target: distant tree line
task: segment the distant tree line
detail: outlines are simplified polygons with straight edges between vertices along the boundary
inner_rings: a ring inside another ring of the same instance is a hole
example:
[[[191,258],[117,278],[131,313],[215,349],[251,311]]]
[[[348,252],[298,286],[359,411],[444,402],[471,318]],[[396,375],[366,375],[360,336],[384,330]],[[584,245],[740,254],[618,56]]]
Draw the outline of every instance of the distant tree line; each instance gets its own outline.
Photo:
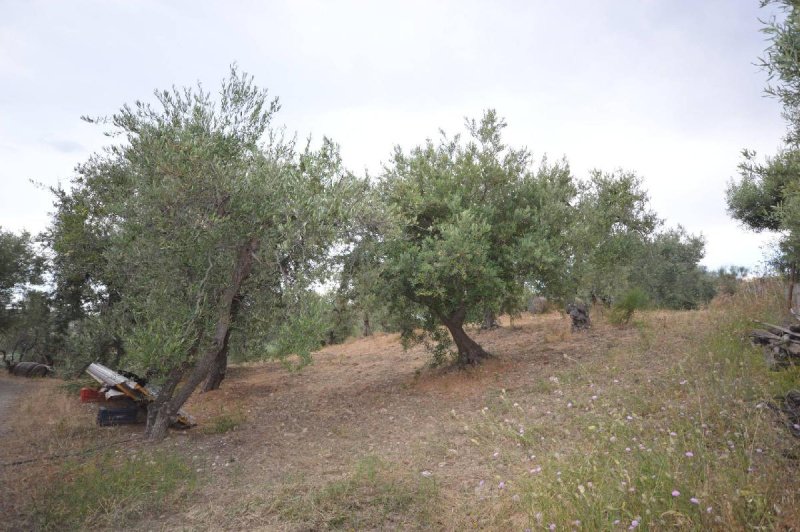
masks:
[[[653,307],[691,310],[708,302],[718,289],[733,290],[741,271],[708,272],[700,266],[704,241],[680,228],[666,228],[651,208],[640,178],[632,172],[592,172],[584,181],[574,177],[566,161],[534,160],[529,151],[505,145],[502,135],[507,123],[492,110],[466,123],[466,134],[430,140],[408,151],[396,147],[381,176],[355,176],[344,168],[336,143],[302,144],[272,124],[280,104],[234,68],[214,96],[199,87],[156,92],[154,104],[138,102],[97,123],[110,127],[115,143],[80,165],[68,188],[55,188],[51,225],[39,238],[0,231],[0,339],[8,356],[44,360],[74,374],[94,360],[146,374],[161,390],[149,413],[147,432],[152,439],[163,438],[170,419],[196,389],[212,390],[223,381],[228,361],[299,356],[304,360],[321,345],[380,330],[400,332],[406,343],[422,342],[430,347],[436,363],[476,364],[489,355],[464,327],[523,310],[532,294],[563,302],[576,299],[608,305],[633,290],[643,291]]]

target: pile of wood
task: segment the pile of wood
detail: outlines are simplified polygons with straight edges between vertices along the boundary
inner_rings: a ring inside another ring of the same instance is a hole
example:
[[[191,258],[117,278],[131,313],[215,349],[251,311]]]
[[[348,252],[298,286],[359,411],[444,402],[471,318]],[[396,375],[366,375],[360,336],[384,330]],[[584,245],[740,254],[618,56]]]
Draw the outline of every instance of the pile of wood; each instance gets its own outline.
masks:
[[[770,369],[775,370],[783,369],[795,364],[800,364],[800,325],[793,324],[785,327],[762,322],[755,322],[765,328],[753,330],[749,335],[753,343],[764,347],[765,360]]]

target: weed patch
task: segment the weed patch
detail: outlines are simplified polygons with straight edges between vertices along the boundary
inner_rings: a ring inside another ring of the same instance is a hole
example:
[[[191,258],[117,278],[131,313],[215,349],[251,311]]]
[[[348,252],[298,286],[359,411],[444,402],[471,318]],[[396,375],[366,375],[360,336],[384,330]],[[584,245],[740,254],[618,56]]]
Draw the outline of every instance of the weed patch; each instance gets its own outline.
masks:
[[[378,529],[396,526],[403,522],[403,528],[411,524],[418,529],[425,529],[435,525],[435,506],[438,492],[435,480],[422,476],[417,472],[402,472],[399,468],[373,457],[368,457],[359,461],[351,474],[340,480],[333,481],[319,487],[310,486],[301,481],[284,485],[273,495],[271,509],[283,519],[297,523],[308,529]]]
[[[223,434],[235,430],[246,422],[246,417],[240,410],[232,413],[222,413],[210,419],[204,424],[203,432],[207,434]]]
[[[157,515],[173,506],[194,490],[197,480],[194,470],[178,455],[161,451],[130,455],[109,452],[82,462],[68,462],[62,465],[60,470],[33,500],[28,512],[37,528],[45,530],[100,528],[123,528],[138,519]]]

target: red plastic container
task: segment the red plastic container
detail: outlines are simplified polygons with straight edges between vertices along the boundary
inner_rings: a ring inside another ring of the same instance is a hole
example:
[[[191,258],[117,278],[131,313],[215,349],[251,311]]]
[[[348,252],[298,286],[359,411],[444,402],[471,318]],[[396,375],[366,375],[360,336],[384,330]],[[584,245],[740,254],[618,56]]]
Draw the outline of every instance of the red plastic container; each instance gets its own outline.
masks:
[[[105,397],[97,390],[89,388],[81,388],[80,393],[80,398],[81,402],[95,402],[104,401]]]

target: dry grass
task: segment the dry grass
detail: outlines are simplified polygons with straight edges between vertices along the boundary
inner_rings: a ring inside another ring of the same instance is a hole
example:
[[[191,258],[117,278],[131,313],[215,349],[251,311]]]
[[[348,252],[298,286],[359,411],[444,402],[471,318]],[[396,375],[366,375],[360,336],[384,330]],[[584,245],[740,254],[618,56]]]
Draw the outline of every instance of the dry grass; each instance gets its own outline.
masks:
[[[175,498],[168,512],[138,516],[137,528],[310,530],[333,528],[356,529],[522,530],[527,529],[626,529],[635,524],[642,529],[736,530],[751,528],[785,529],[800,523],[796,469],[797,443],[762,402],[797,385],[798,372],[768,373],[759,354],[742,340],[752,316],[778,320],[774,287],[752,287],[735,298],[716,302],[706,311],[637,313],[629,327],[614,327],[599,314],[592,332],[571,335],[568,320],[558,313],[522,317],[496,331],[473,333],[496,356],[481,367],[464,371],[423,369],[428,356],[420,349],[403,352],[395,335],[381,335],[322,350],[311,366],[295,372],[273,362],[232,368],[221,390],[195,397],[188,407],[206,429],[174,434],[162,447],[178,450],[205,481],[192,498]],[[101,435],[79,423],[71,428],[41,428],[33,423],[24,438],[48,440],[58,429],[88,441]]]

